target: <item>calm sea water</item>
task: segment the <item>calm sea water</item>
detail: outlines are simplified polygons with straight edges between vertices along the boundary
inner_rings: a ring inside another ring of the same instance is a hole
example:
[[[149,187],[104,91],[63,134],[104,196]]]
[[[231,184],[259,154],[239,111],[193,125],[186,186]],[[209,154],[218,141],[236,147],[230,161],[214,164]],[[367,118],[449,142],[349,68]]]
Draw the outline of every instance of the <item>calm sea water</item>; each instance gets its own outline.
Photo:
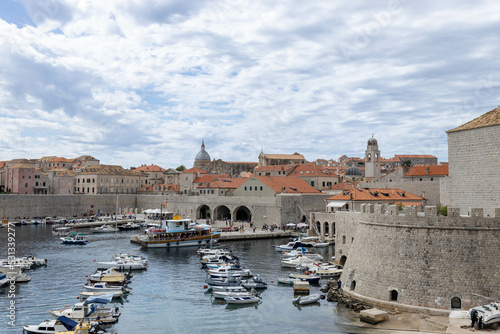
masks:
[[[149,268],[145,271],[135,271],[130,286],[133,292],[119,305],[122,314],[118,322],[109,330],[121,334],[180,333],[362,333],[363,329],[351,327],[348,312],[336,304],[321,300],[319,304],[297,307],[292,304],[293,288],[276,284],[276,278],[291,273],[291,269],[281,269],[280,256],[270,245],[287,243],[287,239],[261,240],[225,242],[241,260],[242,265],[263,278],[270,286],[261,293],[262,301],[259,305],[228,305],[212,298],[204,287],[205,271],[201,269],[195,248],[145,250],[128,241],[133,232],[123,232],[116,234],[88,235],[89,245],[64,245],[51,232],[52,225],[16,226],[16,252],[18,256],[30,255],[48,259],[48,265],[28,272],[32,279],[29,283],[17,284],[15,300],[16,310],[15,327],[9,326],[8,309],[10,301],[7,288],[0,288],[0,333],[21,333],[24,324],[34,325],[51,318],[48,309],[62,309],[66,305],[73,305],[86,280],[86,276],[94,272],[96,268],[94,260],[103,261],[110,260],[115,251],[141,254],[149,260]],[[7,257],[7,227],[0,230],[0,258]],[[333,255],[333,246],[319,251],[327,259]],[[320,293],[319,287],[312,287],[311,293]]]

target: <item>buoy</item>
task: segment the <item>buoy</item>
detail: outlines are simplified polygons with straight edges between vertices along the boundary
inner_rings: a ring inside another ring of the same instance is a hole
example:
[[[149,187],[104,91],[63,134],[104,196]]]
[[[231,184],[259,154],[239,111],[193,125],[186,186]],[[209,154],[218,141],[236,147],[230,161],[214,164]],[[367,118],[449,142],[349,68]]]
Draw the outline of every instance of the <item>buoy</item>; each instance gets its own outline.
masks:
[[[75,297],[78,299],[79,299],[79,296]]]
[[[222,304],[222,301],[219,301],[219,304]]]
[[[209,287],[206,285],[203,286],[205,289]]]

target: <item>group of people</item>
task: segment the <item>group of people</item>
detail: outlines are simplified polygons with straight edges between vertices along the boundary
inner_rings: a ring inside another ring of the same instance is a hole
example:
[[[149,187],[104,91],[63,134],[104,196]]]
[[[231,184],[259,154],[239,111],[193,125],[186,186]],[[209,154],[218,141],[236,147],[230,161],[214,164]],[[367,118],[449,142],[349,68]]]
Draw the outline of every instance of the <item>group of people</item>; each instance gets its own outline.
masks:
[[[470,314],[471,320],[471,328],[474,328],[475,324],[477,323],[479,329],[482,329],[483,327],[483,318],[482,316],[478,316],[478,311],[474,309],[473,309]]]

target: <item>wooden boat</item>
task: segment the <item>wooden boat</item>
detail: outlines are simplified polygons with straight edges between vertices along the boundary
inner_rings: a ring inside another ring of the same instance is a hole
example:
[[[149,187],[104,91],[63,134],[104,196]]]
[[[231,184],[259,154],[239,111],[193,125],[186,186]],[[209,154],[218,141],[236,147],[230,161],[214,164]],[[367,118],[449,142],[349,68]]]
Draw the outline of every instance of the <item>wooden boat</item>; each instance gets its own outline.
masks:
[[[146,231],[146,237],[142,236],[138,238],[138,243],[142,246],[148,248],[170,248],[194,246],[199,247],[213,242],[217,242],[220,237],[220,232],[212,231],[210,227],[189,227],[192,222],[190,219],[183,219],[175,220],[163,220],[160,228],[151,228]]]
[[[117,271],[113,268],[109,268],[109,269],[101,271],[98,271],[90,276],[89,280],[91,283],[95,283],[100,282],[107,283],[110,285],[118,285],[122,286],[128,283],[129,283],[127,276]]]
[[[293,303],[299,305],[305,305],[314,303],[318,302],[321,297],[319,294],[311,294],[313,295],[303,296],[299,296],[293,300]]]
[[[228,304],[243,304],[256,303],[260,302],[261,299],[259,297],[255,296],[244,296],[240,297],[228,297],[224,298]]]

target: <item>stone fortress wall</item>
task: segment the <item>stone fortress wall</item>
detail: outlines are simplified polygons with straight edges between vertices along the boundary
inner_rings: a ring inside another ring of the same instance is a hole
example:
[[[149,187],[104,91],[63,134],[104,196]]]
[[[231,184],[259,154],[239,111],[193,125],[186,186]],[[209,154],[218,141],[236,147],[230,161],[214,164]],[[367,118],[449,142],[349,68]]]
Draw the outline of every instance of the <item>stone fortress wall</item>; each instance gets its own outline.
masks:
[[[438,216],[436,207],[425,207],[425,215],[418,215],[414,207],[406,207],[403,215],[395,205],[363,205],[362,212],[338,212],[318,219],[330,217],[330,222],[335,223],[336,235],[335,253],[337,261],[345,264],[341,279],[344,292],[354,298],[366,301],[374,305],[379,306],[419,311],[442,310],[451,310],[453,300],[453,308],[466,309],[500,300],[500,276],[495,262],[500,257],[500,208],[496,208],[489,216],[485,217],[482,209],[474,208],[470,209],[471,216],[460,216],[460,208],[448,208],[448,216]]]
[[[18,195],[10,194],[8,195],[0,195],[0,218],[6,218],[13,219],[16,217],[61,217],[69,217],[95,214],[101,212],[105,214],[111,214],[115,213],[117,204],[117,195],[111,195]],[[165,202],[166,196],[156,195],[146,195],[122,194],[118,196],[118,203],[119,211],[124,211],[136,213],[146,209],[155,208],[159,208],[161,203]]]

